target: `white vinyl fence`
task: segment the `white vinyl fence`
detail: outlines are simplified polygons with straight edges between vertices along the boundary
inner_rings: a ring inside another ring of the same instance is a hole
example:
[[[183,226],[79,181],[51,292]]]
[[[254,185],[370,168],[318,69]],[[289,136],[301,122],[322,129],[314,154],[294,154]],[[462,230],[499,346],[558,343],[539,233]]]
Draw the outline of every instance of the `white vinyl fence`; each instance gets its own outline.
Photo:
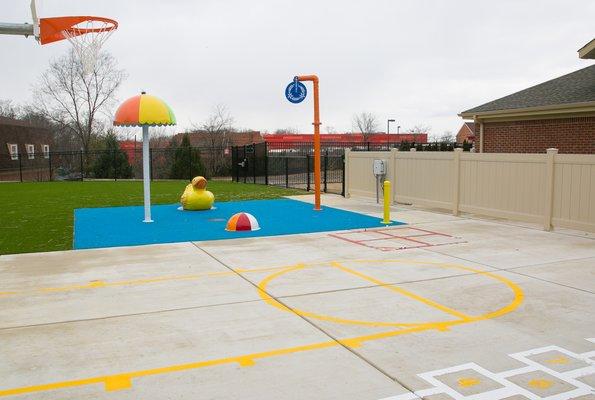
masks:
[[[409,203],[417,206],[450,209],[456,215],[460,212],[476,213],[489,216],[543,224],[544,228],[561,227],[595,232],[595,155],[581,155],[557,154],[557,149],[549,149],[547,154],[524,154],[466,153],[458,149],[453,152],[400,152],[394,149],[390,152],[346,152],[345,189],[347,197],[352,196],[375,197],[376,189],[372,166],[375,159],[385,160],[388,166],[386,179],[392,182],[392,202]]]

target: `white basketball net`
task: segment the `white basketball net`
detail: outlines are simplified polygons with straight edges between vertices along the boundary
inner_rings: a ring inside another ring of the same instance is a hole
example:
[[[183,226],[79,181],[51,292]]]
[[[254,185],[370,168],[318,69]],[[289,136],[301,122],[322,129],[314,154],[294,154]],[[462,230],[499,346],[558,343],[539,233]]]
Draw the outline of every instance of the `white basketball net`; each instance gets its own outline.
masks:
[[[72,45],[78,57],[82,64],[83,72],[86,76],[90,74],[94,71],[98,54],[106,40],[110,37],[114,30],[113,23],[101,21],[86,21],[66,30],[62,31],[63,35]]]

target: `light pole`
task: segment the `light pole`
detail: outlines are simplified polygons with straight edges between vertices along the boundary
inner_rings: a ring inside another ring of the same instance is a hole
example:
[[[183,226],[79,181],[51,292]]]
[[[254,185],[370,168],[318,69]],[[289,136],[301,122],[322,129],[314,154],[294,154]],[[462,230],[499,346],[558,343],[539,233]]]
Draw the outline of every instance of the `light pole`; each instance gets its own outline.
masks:
[[[387,119],[387,150],[390,150],[390,132],[389,134],[390,124],[391,122],[395,122],[395,119]]]

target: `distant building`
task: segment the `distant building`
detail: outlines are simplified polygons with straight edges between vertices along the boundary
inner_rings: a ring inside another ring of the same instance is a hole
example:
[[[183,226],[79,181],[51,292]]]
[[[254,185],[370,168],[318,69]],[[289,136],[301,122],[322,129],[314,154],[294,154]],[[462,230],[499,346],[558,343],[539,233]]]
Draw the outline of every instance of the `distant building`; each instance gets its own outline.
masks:
[[[50,151],[53,146],[53,134],[49,129],[32,124],[28,122],[16,119],[4,117],[0,117],[0,170],[7,171],[13,169],[19,169],[19,158],[21,158],[21,165],[24,161],[28,165],[32,165],[34,160],[46,159],[50,157]]]
[[[427,133],[418,133],[392,134],[388,135],[383,133],[370,135],[366,141],[361,133],[351,134],[320,134],[321,143],[345,144],[356,143],[368,143],[375,145],[390,143],[392,144],[404,142],[427,143]],[[283,148],[283,146],[291,144],[309,143],[313,143],[313,134],[264,134],[262,139],[273,148]]]
[[[464,122],[464,123],[459,130],[456,136],[456,143],[462,144],[466,141],[468,143],[474,143],[475,139],[475,122]]]
[[[228,132],[223,136],[218,138],[215,144],[216,147],[221,147],[228,148],[232,146],[242,146],[248,144],[264,142],[260,131],[243,131],[241,132]],[[192,147],[211,147],[211,137],[208,133],[201,131],[189,132],[188,135]],[[178,143],[180,143],[185,133],[177,133],[174,137]]]
[[[525,153],[544,153],[547,148],[558,148],[560,153],[572,153],[595,154],[595,64],[587,67],[462,112],[458,115],[463,118],[475,122],[476,149],[480,152]],[[592,41],[579,50],[579,57],[586,59],[595,59],[595,40]]]
[[[122,151],[127,154],[128,159],[129,163],[134,163],[136,156],[142,157],[142,154],[139,152],[142,152],[142,143],[135,140],[119,140],[119,146]],[[150,147],[153,148],[153,146]]]

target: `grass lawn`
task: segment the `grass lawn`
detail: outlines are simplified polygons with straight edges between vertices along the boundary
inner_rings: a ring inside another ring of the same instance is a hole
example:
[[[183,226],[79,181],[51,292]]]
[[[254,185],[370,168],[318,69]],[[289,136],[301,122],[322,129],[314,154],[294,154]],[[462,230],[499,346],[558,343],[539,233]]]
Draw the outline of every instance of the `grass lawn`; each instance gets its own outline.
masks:
[[[73,231],[73,215],[76,208],[134,205],[143,205],[143,196],[142,181],[97,181],[89,182],[0,183],[0,254],[65,250],[72,249]],[[302,190],[280,188],[269,186],[209,180],[208,189],[215,194],[216,201],[223,201],[278,198],[286,195],[305,194]],[[178,202],[187,181],[156,181],[151,184],[153,204],[170,204]]]

